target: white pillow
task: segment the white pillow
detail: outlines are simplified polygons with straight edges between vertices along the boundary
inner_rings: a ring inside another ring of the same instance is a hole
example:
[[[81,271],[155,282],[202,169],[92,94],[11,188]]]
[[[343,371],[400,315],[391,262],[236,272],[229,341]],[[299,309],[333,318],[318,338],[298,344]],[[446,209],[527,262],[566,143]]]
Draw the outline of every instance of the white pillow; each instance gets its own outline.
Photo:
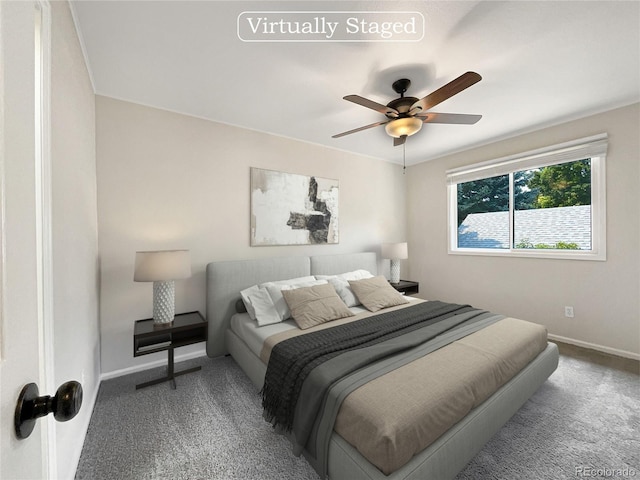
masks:
[[[265,282],[259,285],[263,286],[267,283],[282,285],[294,285],[301,284],[317,280],[314,276],[308,275],[310,276],[299,277],[291,279],[284,280],[278,281]]]
[[[349,281],[361,280],[374,277],[371,273],[365,270],[357,270],[355,271],[349,272],[338,275],[333,275],[329,276],[323,275],[316,275],[316,278],[321,279],[326,279],[334,288],[344,303],[349,307],[353,307],[361,304],[357,297],[353,292],[349,284]]]
[[[342,278],[346,280],[357,280],[374,277],[369,271],[362,269],[357,270],[337,275],[316,275],[315,278],[319,280],[322,279],[328,280],[328,279],[337,277]]]
[[[290,290],[303,287],[309,287],[328,283],[327,280],[315,280],[313,276],[311,281],[298,282],[293,284],[285,284],[278,282],[270,282],[261,285],[268,293],[272,301],[278,316],[282,321],[291,317],[291,313],[288,305],[282,293],[282,290]]]
[[[282,321],[276,310],[271,298],[266,289],[260,288],[253,294],[251,300],[255,310],[256,320],[259,327],[281,322]]]
[[[315,276],[306,276],[291,279],[273,282],[269,282],[247,288],[240,292],[245,307],[251,319],[256,320],[259,326],[270,324],[275,316],[280,317],[275,308],[273,301],[269,295],[264,296],[265,291],[265,285],[269,284],[286,285],[304,284],[315,280]],[[258,318],[256,306],[259,306],[261,318]]]
[[[256,320],[256,316],[255,309],[252,304],[251,300],[254,295],[259,292],[260,289],[257,284],[253,286],[241,291],[240,294],[248,314],[252,320]]]

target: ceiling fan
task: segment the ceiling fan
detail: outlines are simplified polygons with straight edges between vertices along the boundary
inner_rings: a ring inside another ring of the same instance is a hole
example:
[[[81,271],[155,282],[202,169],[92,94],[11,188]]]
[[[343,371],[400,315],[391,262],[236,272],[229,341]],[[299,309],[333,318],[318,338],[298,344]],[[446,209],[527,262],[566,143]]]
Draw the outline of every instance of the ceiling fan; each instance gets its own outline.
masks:
[[[385,125],[386,132],[394,138],[394,146],[403,145],[408,137],[418,132],[424,123],[463,124],[474,124],[480,120],[483,115],[441,113],[429,112],[428,110],[449,98],[480,81],[482,77],[476,72],[467,72],[421,99],[413,97],[405,97],[404,94],[412,83],[409,79],[399,79],[392,84],[393,90],[401,96],[389,102],[386,106],[358,95],[346,95],[344,99],[379,112],[386,116],[386,120],[378,122],[334,135],[331,138],[337,138],[378,126]]]

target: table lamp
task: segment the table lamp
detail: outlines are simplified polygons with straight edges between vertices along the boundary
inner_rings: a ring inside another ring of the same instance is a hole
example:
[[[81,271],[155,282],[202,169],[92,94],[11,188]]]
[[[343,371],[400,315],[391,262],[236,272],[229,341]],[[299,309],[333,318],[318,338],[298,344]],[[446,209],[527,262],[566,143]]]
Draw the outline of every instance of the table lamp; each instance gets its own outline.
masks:
[[[166,250],[162,251],[142,251],[136,252],[135,263],[134,282],[153,282],[153,316],[154,324],[168,324],[173,321],[175,314],[175,289],[174,280],[187,278],[191,276],[191,270],[190,255],[188,250]]]
[[[390,282],[396,285],[400,280],[400,259],[408,259],[408,250],[407,243],[382,243],[382,257],[386,259],[390,259],[390,271],[391,275]]]

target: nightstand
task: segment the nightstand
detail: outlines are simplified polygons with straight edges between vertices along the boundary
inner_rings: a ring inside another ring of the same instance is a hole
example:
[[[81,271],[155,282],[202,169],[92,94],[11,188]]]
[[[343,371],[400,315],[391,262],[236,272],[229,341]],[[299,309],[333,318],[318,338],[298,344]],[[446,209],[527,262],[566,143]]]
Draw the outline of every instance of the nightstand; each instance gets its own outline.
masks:
[[[133,347],[134,357],[164,351],[168,352],[168,359],[167,376],[137,385],[135,389],[139,389],[167,381],[171,382],[173,389],[176,389],[175,377],[200,370],[200,366],[177,372],[174,371],[174,349],[180,347],[205,341],[207,337],[207,323],[198,311],[175,315],[173,322],[166,324],[154,324],[152,318],[135,321]]]
[[[401,280],[397,283],[390,283],[391,286],[400,292],[407,295],[411,295],[419,293],[419,284],[418,282],[403,280]]]

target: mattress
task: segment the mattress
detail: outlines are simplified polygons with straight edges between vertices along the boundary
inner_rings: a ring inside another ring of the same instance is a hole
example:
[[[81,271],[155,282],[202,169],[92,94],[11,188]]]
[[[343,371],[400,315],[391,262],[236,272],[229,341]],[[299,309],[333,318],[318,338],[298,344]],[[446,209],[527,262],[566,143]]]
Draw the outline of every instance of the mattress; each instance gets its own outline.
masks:
[[[254,355],[259,357],[264,343],[267,338],[274,335],[289,331],[298,330],[298,328],[292,320],[288,320],[283,322],[259,327],[255,321],[251,319],[248,313],[235,313],[230,320],[230,328],[238,337],[244,341]]]

